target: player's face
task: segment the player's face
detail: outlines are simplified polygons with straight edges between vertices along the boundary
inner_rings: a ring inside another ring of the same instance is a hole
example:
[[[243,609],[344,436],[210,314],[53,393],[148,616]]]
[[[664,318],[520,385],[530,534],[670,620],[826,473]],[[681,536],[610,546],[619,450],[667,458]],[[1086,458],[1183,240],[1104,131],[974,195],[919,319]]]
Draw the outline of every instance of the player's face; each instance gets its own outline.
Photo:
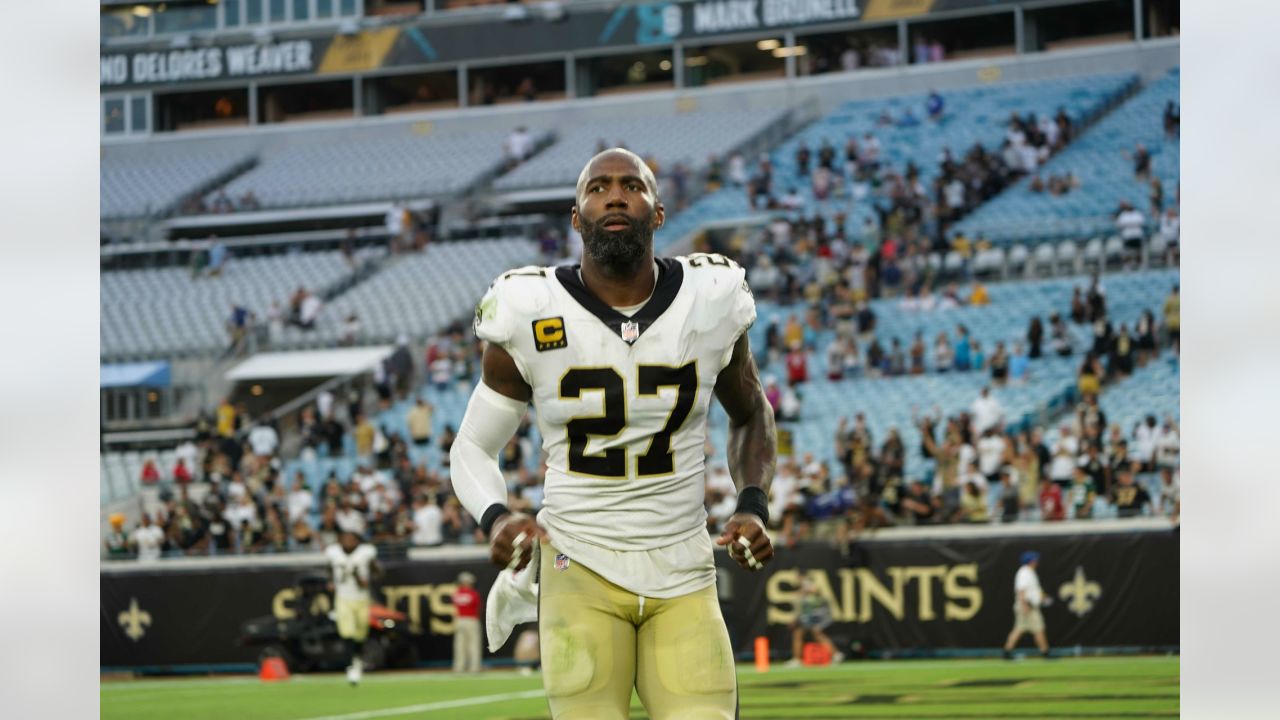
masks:
[[[359,546],[359,539],[354,533],[344,532],[340,536],[340,542],[341,546],[346,553],[351,553]]]
[[[589,165],[586,182],[580,190],[573,212],[573,226],[582,236],[585,251],[591,260],[602,267],[620,270],[631,270],[651,245],[653,233],[664,222],[664,211],[654,191],[645,180],[645,173],[637,158],[618,153],[601,155]]]

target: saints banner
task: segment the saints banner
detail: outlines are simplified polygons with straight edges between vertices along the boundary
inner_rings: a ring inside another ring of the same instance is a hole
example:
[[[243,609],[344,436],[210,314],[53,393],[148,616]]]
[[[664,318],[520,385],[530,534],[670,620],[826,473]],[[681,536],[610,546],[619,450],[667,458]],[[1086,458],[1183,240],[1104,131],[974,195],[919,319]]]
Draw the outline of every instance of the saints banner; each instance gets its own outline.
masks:
[[[847,556],[828,546],[812,546],[780,551],[765,571],[757,574],[734,574],[730,628],[739,651],[749,647],[754,636],[768,636],[773,647],[790,648],[790,627],[797,618],[801,583],[808,579],[830,606],[834,622],[826,631],[840,647],[859,642],[869,651],[957,648],[992,648],[1002,645],[1014,622],[1014,578],[1023,551],[1039,551],[1038,577],[1049,605],[1043,609],[1048,638],[1052,646],[1171,648],[1179,645],[1179,535],[1172,531],[1145,532],[1067,536],[1019,537],[855,544]]]
[[[750,652],[755,636],[769,636],[773,647],[785,654],[790,646],[790,627],[797,615],[801,583],[808,578],[831,607],[834,623],[826,631],[843,648],[856,641],[872,652],[999,647],[1013,624],[1013,579],[1025,550],[1040,551],[1039,578],[1050,605],[1043,610],[1050,644],[1057,646],[1172,648],[1179,645],[1179,552],[1176,532],[1159,531],[1066,536],[981,538],[958,540],[879,541],[855,544],[847,555],[823,543],[779,549],[774,561],[760,573],[743,572],[717,552],[725,618],[738,653]],[[100,600],[101,666],[157,669],[254,663],[261,648],[242,644],[244,623],[264,616],[285,624],[297,616],[301,579],[325,572],[322,562],[285,567],[188,570],[160,563],[101,573]],[[420,661],[442,663],[452,656],[453,613],[450,599],[458,574],[466,569],[478,576],[477,588],[485,598],[498,571],[480,559],[441,561],[388,560],[374,596],[383,604],[404,614]],[[515,635],[496,656],[509,659]]]

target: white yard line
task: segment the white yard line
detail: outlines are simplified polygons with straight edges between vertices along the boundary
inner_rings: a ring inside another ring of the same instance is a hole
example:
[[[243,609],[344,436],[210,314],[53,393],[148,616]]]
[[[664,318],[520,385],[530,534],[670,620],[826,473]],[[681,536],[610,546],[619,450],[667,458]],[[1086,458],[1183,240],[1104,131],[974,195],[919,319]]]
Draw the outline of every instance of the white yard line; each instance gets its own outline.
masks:
[[[543,689],[491,695],[392,708],[359,712],[341,715],[307,718],[304,720],[365,720],[426,712],[521,699],[529,699],[543,696]]]

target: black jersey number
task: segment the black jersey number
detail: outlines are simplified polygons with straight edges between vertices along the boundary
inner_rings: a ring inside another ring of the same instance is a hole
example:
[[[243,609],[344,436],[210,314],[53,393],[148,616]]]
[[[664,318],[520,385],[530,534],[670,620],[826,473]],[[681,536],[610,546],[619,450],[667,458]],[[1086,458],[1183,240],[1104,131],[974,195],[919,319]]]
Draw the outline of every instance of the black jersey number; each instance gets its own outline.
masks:
[[[576,474],[607,478],[622,478],[626,476],[627,464],[626,450],[620,447],[610,448],[601,453],[586,454],[589,437],[612,437],[620,434],[627,424],[626,415],[625,383],[621,375],[612,368],[573,368],[561,379],[560,394],[561,398],[580,398],[583,392],[589,390],[604,391],[603,415],[575,418],[565,423],[569,443],[568,470]],[[696,363],[692,362],[680,367],[641,364],[638,369],[638,395],[657,395],[660,387],[677,387],[677,399],[662,429],[652,435],[648,450],[637,459],[637,475],[644,476],[669,474],[674,472],[674,453],[671,449],[671,437],[686,421],[695,403],[698,381]]]
[[[693,253],[688,256],[690,267],[701,267],[704,262],[710,265],[725,267],[737,267],[737,263],[732,260],[717,253]]]

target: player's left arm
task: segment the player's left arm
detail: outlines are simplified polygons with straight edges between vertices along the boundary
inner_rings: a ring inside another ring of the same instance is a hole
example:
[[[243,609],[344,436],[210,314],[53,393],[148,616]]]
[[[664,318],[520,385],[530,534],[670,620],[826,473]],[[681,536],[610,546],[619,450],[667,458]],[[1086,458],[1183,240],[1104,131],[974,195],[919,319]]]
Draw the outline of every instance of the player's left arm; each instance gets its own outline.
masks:
[[[765,529],[768,518],[768,493],[776,468],[776,432],[772,410],[765,396],[755,361],[751,354],[747,335],[745,331],[735,344],[730,362],[720,373],[715,384],[715,394],[728,414],[730,422],[727,456],[730,473],[738,489],[738,503],[735,513],[727,522],[723,533],[715,542],[719,545],[728,545],[729,554],[744,568],[759,569],[772,558],[774,551]]]

